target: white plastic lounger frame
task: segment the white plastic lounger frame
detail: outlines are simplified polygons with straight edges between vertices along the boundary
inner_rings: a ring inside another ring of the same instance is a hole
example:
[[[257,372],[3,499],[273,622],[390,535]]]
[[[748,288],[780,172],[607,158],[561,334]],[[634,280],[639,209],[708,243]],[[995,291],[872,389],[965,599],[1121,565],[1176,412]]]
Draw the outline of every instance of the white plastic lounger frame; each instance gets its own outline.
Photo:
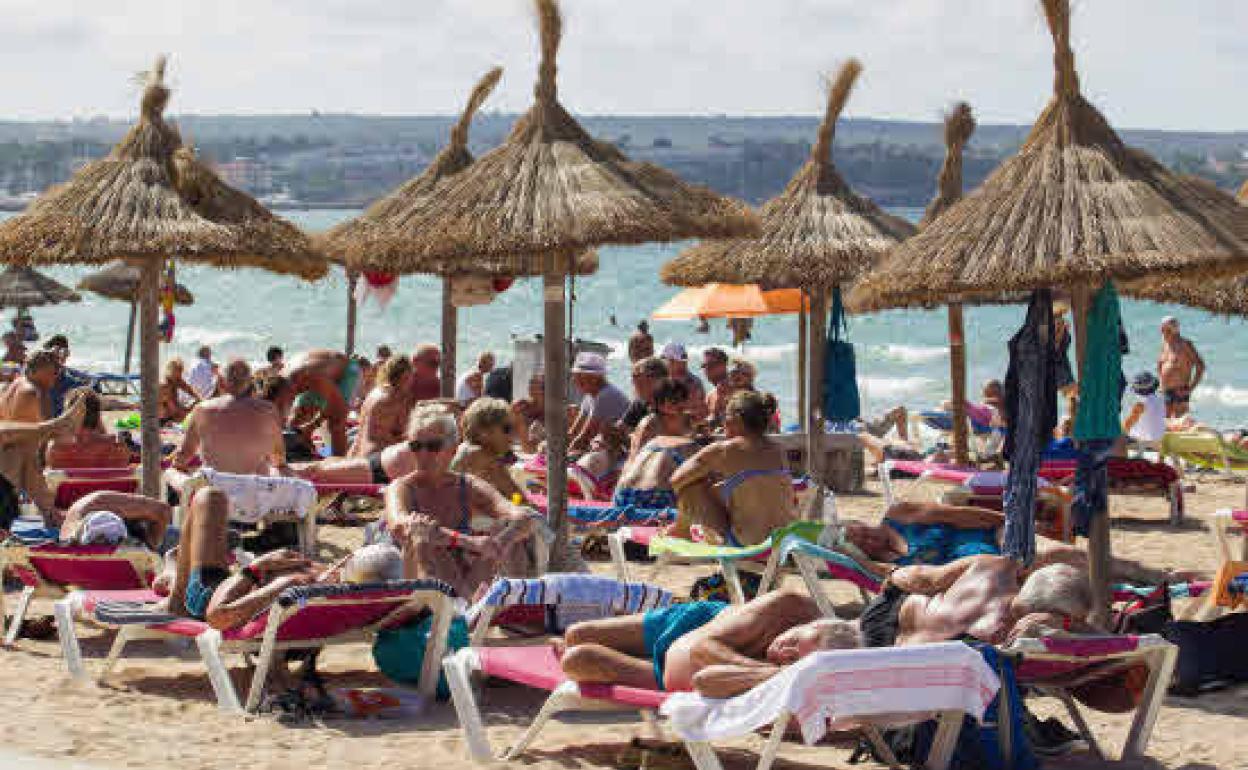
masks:
[[[395,601],[393,597],[369,599],[351,595],[312,597],[302,604],[275,602],[269,610],[266,625],[262,637],[236,640],[224,639],[220,631],[208,627],[193,638],[206,667],[220,710],[233,713],[252,712],[258,707],[269,671],[279,653],[289,650],[308,650],[355,642],[371,642],[377,632],[402,614],[427,608],[434,614],[417,689],[421,695],[431,699],[435,694],[441,660],[445,653],[445,643],[455,611],[455,600],[448,594],[435,590],[418,590],[412,592],[406,602],[377,622],[330,637],[277,641],[282,624],[308,607]],[[55,614],[63,652],[71,676],[83,680],[86,676],[74,627],[74,617],[81,613],[83,593],[75,592],[54,605]],[[163,640],[188,638],[183,635],[140,624],[120,625],[98,679],[101,683],[108,677],[130,642],[150,639]],[[245,705],[241,704],[222,656],[228,653],[258,656]]]
[[[482,668],[477,653],[470,646],[446,657],[443,664],[452,698],[471,758],[479,764],[513,760],[525,752],[552,718],[563,712],[584,711],[615,713],[637,713],[656,739],[667,740],[660,715],[653,709],[583,696],[578,685],[570,681],[562,683],[552,691],[533,720],[513,746],[496,754],[490,743],[472,685],[473,675]],[[925,765],[932,770],[944,770],[951,759],[963,721],[962,711],[948,711],[937,714],[939,725]],[[793,714],[785,710],[775,718],[755,770],[768,770],[774,762]],[[697,770],[722,770],[722,765],[709,741],[683,741]],[[876,726],[868,723],[858,727],[892,769],[902,767],[885,742]]]
[[[776,549],[772,549],[766,564],[749,559],[708,556],[704,558],[689,558],[667,553],[658,555],[651,570],[652,576],[672,564],[715,564],[724,572],[727,590],[732,604],[744,604],[745,600],[740,574],[742,570],[761,575],[765,586],[770,586],[775,579],[779,568]],[[625,544],[631,541],[631,528],[623,527],[607,535],[608,546],[617,579],[624,582],[640,579],[634,577],[625,552]]]
[[[1122,761],[1144,756],[1177,661],[1178,648],[1157,635],[1143,635],[1138,637],[1136,647],[1132,650],[1089,657],[1050,652],[1041,639],[1022,639],[1003,649],[1005,653],[1031,660],[1043,660],[1076,664],[1112,660],[1143,662],[1149,667],[1149,676],[1120,755]],[[1059,683],[1041,683],[1028,682],[1024,679],[1020,683],[1061,701],[1067,710],[1080,733],[1098,760],[1106,762],[1106,755],[1081,712],[1069,688]]]
[[[36,598],[61,599],[69,593],[65,587],[46,581],[31,560],[32,554],[36,559],[83,562],[128,562],[134,571],[135,586],[147,583],[145,576],[158,574],[161,567],[160,557],[150,550],[143,548],[119,547],[116,552],[109,554],[95,554],[91,553],[75,554],[64,548],[50,553],[32,552],[33,546],[11,544],[0,547],[0,577],[9,569],[20,569],[36,576],[36,586],[24,585],[4,636],[4,644],[13,645],[17,639],[32,600]],[[0,624],[4,623],[5,611],[4,592],[0,589]]]

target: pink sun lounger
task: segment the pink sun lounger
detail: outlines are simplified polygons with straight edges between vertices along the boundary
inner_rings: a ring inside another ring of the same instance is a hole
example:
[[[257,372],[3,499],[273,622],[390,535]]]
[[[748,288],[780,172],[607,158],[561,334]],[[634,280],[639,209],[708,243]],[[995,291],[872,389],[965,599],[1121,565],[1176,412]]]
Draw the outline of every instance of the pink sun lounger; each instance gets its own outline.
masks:
[[[359,585],[327,584],[290,588],[283,592],[270,608],[239,628],[219,632],[204,622],[187,618],[171,618],[149,610],[150,622],[143,622],[144,610],[131,606],[133,594],[76,591],[54,605],[66,663],[72,677],[86,678],[74,627],[75,616],[119,629],[99,678],[106,679],[130,642],[142,639],[193,639],[204,661],[220,710],[232,712],[254,711],[259,705],[267,676],[279,653],[289,650],[316,650],[329,646],[372,640],[375,632],[421,609],[431,610],[433,617],[418,688],[422,695],[433,698],[449,627],[457,606],[451,586],[436,580],[413,580]],[[245,706],[239,700],[222,656],[229,652],[257,657]]]

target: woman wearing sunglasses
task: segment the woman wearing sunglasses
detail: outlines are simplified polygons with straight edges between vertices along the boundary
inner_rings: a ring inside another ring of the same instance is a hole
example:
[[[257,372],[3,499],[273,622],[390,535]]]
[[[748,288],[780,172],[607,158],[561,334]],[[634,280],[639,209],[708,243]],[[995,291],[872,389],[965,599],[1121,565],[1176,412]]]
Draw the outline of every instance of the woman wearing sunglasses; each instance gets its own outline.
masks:
[[[515,460],[513,449],[514,418],[511,406],[504,400],[486,397],[474,400],[462,417],[462,424],[465,440],[458,448],[450,467],[452,471],[470,474],[488,483],[506,499],[510,500],[523,492],[509,472],[509,467]]]
[[[533,514],[508,502],[492,485],[470,474],[453,472],[450,468],[458,444],[458,428],[454,416],[441,406],[424,405],[413,410],[406,445],[414,457],[415,470],[393,481],[386,493],[386,519],[393,539],[404,546],[406,573],[419,578],[437,578],[450,583],[461,597],[471,598],[495,577],[527,562],[527,544],[536,530]]]

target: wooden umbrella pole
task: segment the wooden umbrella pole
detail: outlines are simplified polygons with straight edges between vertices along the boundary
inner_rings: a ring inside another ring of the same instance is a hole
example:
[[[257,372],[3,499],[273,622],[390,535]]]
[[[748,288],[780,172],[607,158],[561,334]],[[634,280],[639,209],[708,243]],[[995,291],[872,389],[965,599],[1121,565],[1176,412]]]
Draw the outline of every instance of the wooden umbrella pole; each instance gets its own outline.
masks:
[[[442,278],[441,321],[441,394],[443,398],[454,398],[456,385],[457,337],[457,310],[452,301],[452,278],[448,276]]]
[[[137,313],[137,299],[132,297],[130,303],[129,322],[127,335],[123,368],[123,374],[129,375],[131,365]]]
[[[807,302],[807,295],[804,289],[801,293],[801,300],[799,305],[798,324],[797,379],[797,406],[799,425],[799,429],[803,431],[808,430],[808,406],[806,401],[807,377],[807,323],[808,323],[806,306]],[[808,474],[810,469],[808,462],[807,467]]]
[[[348,358],[356,353],[356,337],[358,314],[358,307],[356,299],[356,290],[360,274],[352,270],[347,270],[347,324],[345,346],[345,351]]]
[[[567,350],[565,338],[565,298],[564,275],[557,270],[557,254],[546,255],[546,263],[543,277],[545,406],[548,522],[556,535],[552,553],[561,554],[566,550],[568,537],[566,511],[567,503],[567,407],[566,386]]]
[[[969,464],[969,440],[967,427],[967,396],[965,339],[963,305],[956,303],[948,307],[952,412],[953,442],[955,462],[964,466]]]
[[[157,408],[158,396],[159,362],[158,312],[161,266],[158,260],[149,257],[142,264],[139,288],[139,304],[141,400],[142,488],[143,495],[155,499],[161,499],[161,447]]]
[[[1092,516],[1089,529],[1088,544],[1089,577],[1092,591],[1093,609],[1091,620],[1094,625],[1105,628],[1109,618],[1111,578],[1110,572],[1111,550],[1109,513],[1107,509]],[[1087,345],[1087,316],[1089,305],[1089,288],[1081,285],[1071,288],[1071,301],[1074,329],[1078,379],[1082,381]]]
[[[828,292],[821,288],[811,292],[808,341],[808,372],[809,382],[807,390],[808,401],[807,450],[807,460],[809,472],[816,484],[814,505],[810,509],[810,517],[817,520],[821,518],[826,481],[825,477],[824,426],[823,410],[824,390],[823,384],[826,343],[827,299]]]

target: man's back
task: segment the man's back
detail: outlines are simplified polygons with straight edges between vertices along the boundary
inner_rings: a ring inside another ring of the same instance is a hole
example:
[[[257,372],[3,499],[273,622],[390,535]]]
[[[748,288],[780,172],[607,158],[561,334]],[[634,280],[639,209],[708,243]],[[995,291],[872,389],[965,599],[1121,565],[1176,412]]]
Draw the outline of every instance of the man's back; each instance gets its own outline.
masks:
[[[248,397],[226,396],[207,400],[198,405],[193,412],[194,427],[200,439],[200,452],[205,466],[227,473],[267,475],[271,469],[271,460],[280,441],[280,429],[276,410],[270,402]]]
[[[902,606],[896,645],[953,640],[966,635],[992,643],[1004,642],[1013,625],[1012,606],[1019,590],[1018,564],[1007,558],[995,556],[966,557],[964,568],[946,589],[929,595],[910,595]],[[907,590],[903,581],[898,580],[902,589]]]
[[[12,382],[0,387],[0,420],[19,422],[36,423],[45,418],[42,392],[25,377],[19,377]]]

